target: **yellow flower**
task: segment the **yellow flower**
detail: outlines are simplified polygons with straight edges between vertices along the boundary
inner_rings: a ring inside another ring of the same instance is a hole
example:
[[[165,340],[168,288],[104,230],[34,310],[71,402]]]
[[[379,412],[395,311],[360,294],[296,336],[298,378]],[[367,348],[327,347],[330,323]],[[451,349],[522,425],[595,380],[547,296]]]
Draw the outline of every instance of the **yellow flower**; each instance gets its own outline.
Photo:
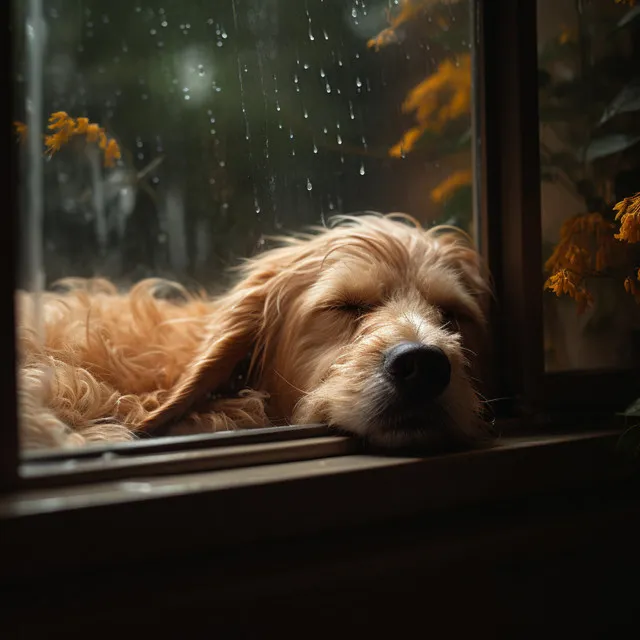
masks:
[[[554,292],[556,296],[564,295],[568,295],[576,301],[578,305],[578,313],[583,313],[589,305],[593,304],[593,296],[588,292],[584,286],[583,279],[575,273],[569,270],[562,269],[549,277],[545,283],[544,288]]]
[[[398,41],[396,32],[398,28],[411,20],[422,12],[425,4],[424,0],[402,0],[397,10],[392,14],[389,10],[387,13],[387,19],[390,25],[366,43],[369,48],[373,48],[377,51],[382,47]]]
[[[24,143],[26,139],[27,131],[27,126],[25,123],[18,121],[14,121],[14,127],[20,143]]]
[[[56,112],[51,114],[48,127],[53,133],[45,136],[46,151],[50,156],[59,150],[65,144],[69,141],[70,137],[74,134],[76,126],[75,120],[69,117],[66,112]]]
[[[640,191],[633,196],[628,197],[617,203],[614,208],[616,212],[615,219],[620,221],[620,228],[619,233],[615,235],[616,239],[625,241],[629,243],[635,243],[640,242]]]
[[[82,117],[75,119],[71,117],[64,111],[51,113],[48,123],[48,129],[52,132],[44,136],[44,141],[46,148],[45,152],[50,156],[60,150],[62,146],[68,143],[72,136],[84,136],[87,142],[92,143],[97,142],[100,149],[104,151],[104,163],[106,167],[113,167],[116,160],[121,159],[121,153],[117,142],[113,139],[109,140],[103,128],[94,123],[90,123],[89,119]],[[25,140],[28,126],[21,122],[14,122],[14,126],[21,142]]]
[[[377,51],[381,48],[390,44],[398,41],[397,30],[418,16],[425,13],[429,8],[440,4],[449,5],[458,3],[460,0],[400,0],[398,8],[393,11],[387,10],[387,20],[390,25],[366,43],[369,48],[373,48]],[[446,28],[449,24],[440,16],[436,16],[436,24],[442,28]]]
[[[76,121],[75,134],[86,135],[88,129],[89,123],[88,118],[79,117]]]
[[[613,255],[615,251],[614,234],[615,227],[613,223],[607,220],[599,213],[589,213],[571,217],[564,222],[560,231],[560,239],[551,256],[545,264],[545,270],[552,273],[565,269],[570,269],[581,276],[604,271],[615,259],[620,260],[622,256],[619,250],[617,256]],[[592,256],[596,258],[592,266]]]
[[[105,149],[105,167],[114,167],[115,161],[121,158],[121,153],[119,148],[115,140],[111,139],[108,143]]]
[[[414,112],[418,124],[406,131],[401,140],[389,150],[389,156],[398,157],[411,151],[419,138],[427,131],[440,132],[447,123],[469,113],[471,102],[471,58],[469,54],[463,54],[457,63],[448,59],[440,63],[436,72],[421,82],[409,92],[402,106],[403,113]]]
[[[471,184],[472,180],[472,171],[467,169],[468,170],[460,170],[456,171],[445,179],[443,182],[432,190],[430,196],[435,203],[441,203],[448,199],[459,187]]]

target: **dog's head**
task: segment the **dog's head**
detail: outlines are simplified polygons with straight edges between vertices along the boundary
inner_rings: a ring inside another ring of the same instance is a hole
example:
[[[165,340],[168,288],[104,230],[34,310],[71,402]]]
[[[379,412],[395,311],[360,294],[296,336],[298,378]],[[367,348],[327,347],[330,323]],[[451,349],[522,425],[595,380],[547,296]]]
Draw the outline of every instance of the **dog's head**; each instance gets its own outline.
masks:
[[[254,353],[250,386],[270,393],[268,412],[274,422],[297,423],[325,422],[385,446],[425,445],[448,438],[467,444],[478,444],[488,435],[480,415],[480,402],[472,384],[471,366],[483,341],[485,304],[489,288],[479,257],[464,234],[452,228],[421,229],[404,216],[340,217],[331,229],[317,229],[318,233],[281,239],[284,245],[245,263],[241,282],[215,306],[203,351],[193,363],[165,406],[149,417],[145,427],[153,427],[182,415],[199,399],[223,387],[238,362],[250,352]]]

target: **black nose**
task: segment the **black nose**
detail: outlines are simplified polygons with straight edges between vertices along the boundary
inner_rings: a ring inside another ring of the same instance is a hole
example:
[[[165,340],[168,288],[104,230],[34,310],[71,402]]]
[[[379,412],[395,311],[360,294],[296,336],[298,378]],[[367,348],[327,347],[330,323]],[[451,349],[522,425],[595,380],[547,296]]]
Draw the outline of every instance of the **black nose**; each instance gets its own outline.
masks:
[[[440,347],[424,345],[420,343],[405,342],[397,345],[386,351],[383,367],[386,375],[389,379],[400,392],[417,395],[426,399],[433,399],[440,395],[450,383],[451,373],[450,361]]]

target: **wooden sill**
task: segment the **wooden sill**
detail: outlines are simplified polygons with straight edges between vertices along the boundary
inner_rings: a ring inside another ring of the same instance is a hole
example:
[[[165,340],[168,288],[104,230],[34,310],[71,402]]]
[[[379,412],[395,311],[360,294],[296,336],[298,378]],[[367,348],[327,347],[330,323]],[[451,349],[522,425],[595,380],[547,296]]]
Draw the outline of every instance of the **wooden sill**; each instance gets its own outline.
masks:
[[[429,457],[411,457],[350,454],[213,471],[154,476],[150,465],[134,480],[113,480],[52,488],[22,489],[0,498],[0,562],[6,575],[28,576],[57,569],[107,566],[112,563],[143,558],[160,558],[172,551],[216,549],[351,527],[462,507],[598,486],[620,479],[625,470],[614,450],[620,432],[599,431],[568,435],[507,437],[494,449]],[[336,448],[345,447],[344,439],[335,437]]]

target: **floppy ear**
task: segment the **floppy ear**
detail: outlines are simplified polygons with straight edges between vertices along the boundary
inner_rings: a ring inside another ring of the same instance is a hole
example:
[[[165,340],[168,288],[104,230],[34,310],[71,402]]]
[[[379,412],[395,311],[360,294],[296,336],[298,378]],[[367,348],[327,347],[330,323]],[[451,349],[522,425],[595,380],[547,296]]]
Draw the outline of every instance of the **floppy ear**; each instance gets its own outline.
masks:
[[[237,286],[215,306],[208,322],[201,351],[196,355],[184,374],[172,391],[166,402],[147,416],[139,426],[142,431],[152,431],[187,413],[195,403],[210,393],[216,391],[229,380],[237,364],[249,353],[262,329],[268,276],[263,272]]]
[[[147,416],[138,427],[142,431],[152,431],[184,415],[200,400],[209,394],[219,392],[229,382],[238,363],[251,353],[251,368],[265,358],[268,350],[273,347],[282,319],[281,310],[291,305],[291,301],[309,286],[319,259],[312,243],[302,239],[286,238],[286,246],[268,251],[248,263],[242,270],[244,277],[231,291],[213,304],[202,347],[170,394],[166,402]]]

